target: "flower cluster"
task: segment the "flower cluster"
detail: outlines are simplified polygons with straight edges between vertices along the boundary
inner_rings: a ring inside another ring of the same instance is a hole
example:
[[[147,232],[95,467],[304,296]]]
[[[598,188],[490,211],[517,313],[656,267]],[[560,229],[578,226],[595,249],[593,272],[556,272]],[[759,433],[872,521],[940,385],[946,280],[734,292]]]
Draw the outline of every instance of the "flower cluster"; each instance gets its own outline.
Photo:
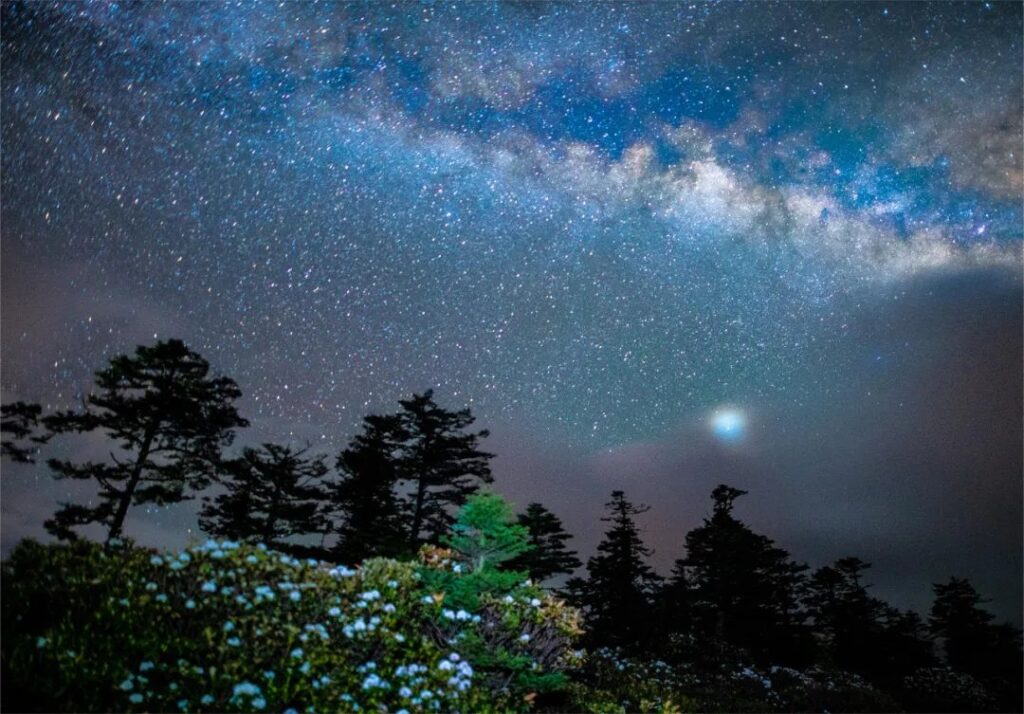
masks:
[[[173,553],[156,553],[129,545],[107,548],[84,542],[67,545],[21,544],[5,565],[5,622],[33,622],[22,631],[5,631],[4,658],[17,663],[9,676],[50,710],[199,711],[423,711],[501,711],[527,707],[521,691],[502,685],[492,662],[478,661],[481,628],[496,627],[531,671],[545,671],[529,651],[550,608],[535,587],[510,593],[511,601],[491,602],[480,612],[445,605],[448,594],[429,587],[416,564],[375,558],[355,569],[295,558],[263,547],[213,540]],[[8,656],[25,639],[34,654],[30,661]],[[57,701],[54,692],[73,692],[75,700]],[[58,683],[44,688],[36,682]]]

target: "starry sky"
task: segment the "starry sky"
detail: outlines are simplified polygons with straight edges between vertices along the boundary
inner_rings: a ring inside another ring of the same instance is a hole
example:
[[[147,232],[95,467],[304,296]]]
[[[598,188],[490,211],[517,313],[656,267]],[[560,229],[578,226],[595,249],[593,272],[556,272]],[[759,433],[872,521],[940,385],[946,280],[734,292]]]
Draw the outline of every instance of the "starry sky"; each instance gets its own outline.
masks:
[[[931,581],[970,576],[1000,616],[1021,621],[1022,323],[1022,6],[1018,3],[231,3],[3,3],[2,8],[2,178],[2,398],[73,405],[106,359],[158,338],[180,337],[240,384],[252,428],[238,440],[308,440],[329,452],[341,448],[366,413],[395,410],[397,398],[432,387],[442,405],[470,406],[492,435],[497,487],[521,505],[539,499],[563,517],[585,555],[600,537],[599,511],[613,487],[655,506],[642,523],[663,572],[680,551],[683,534],[709,512],[709,489],[722,480],[751,492],[736,508],[739,516],[815,567],[849,554],[871,561],[878,593],[901,606],[927,607]],[[51,483],[44,468],[4,467],[3,550],[39,527],[70,487]],[[129,514],[129,532],[152,544],[182,543],[196,528],[191,505]]]

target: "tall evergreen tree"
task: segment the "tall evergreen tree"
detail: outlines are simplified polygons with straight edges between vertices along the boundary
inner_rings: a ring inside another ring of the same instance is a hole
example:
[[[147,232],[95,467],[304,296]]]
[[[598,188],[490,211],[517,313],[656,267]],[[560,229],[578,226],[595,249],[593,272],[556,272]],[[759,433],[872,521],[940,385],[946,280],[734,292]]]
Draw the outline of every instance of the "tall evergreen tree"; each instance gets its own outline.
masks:
[[[980,606],[985,601],[968,580],[952,577],[948,582],[934,585],[935,598],[930,613],[928,624],[933,635],[941,639],[947,664],[954,669],[972,675],[986,684],[1000,701],[1000,710],[1007,711],[1020,707],[1024,674],[1022,670],[1021,631],[1009,623],[999,625],[993,624],[994,616]]]
[[[930,612],[929,625],[932,634],[942,639],[947,662],[952,668],[969,673],[976,673],[984,666],[990,642],[990,625],[994,616],[980,607],[984,600],[967,579],[952,577],[948,582],[934,585],[935,598]]]
[[[55,433],[103,433],[118,443],[120,453],[111,453],[109,462],[48,460],[56,478],[95,480],[99,486],[98,505],[65,504],[45,526],[60,538],[75,538],[74,527],[91,523],[106,525],[108,539],[120,536],[129,506],[150,503],[161,505],[176,503],[191,497],[189,493],[207,486],[221,458],[221,450],[232,441],[235,429],[249,423],[238,415],[233,403],[241,394],[235,382],[227,377],[211,377],[209,363],[176,339],[138,347],[133,356],[121,355],[112,359],[108,367],[95,373],[98,393],[90,394],[81,412],[62,412],[46,418],[43,423]]]
[[[916,612],[905,611],[886,605],[882,617],[882,631],[875,650],[875,661],[869,669],[869,676],[884,687],[893,687],[917,670],[935,666],[936,660],[933,643],[929,636],[925,622]]]
[[[871,565],[854,557],[846,557],[816,571],[808,583],[807,603],[816,628],[823,636],[825,645],[832,663],[840,668],[868,676],[883,674],[880,670],[880,648],[886,633],[885,618],[889,613],[886,604],[870,596],[862,579],[864,571]]]
[[[398,415],[377,416],[372,414],[364,419],[363,430],[337,458],[337,467],[342,479],[331,485],[329,499],[340,521],[336,530],[338,539],[331,556],[339,562],[354,564],[372,556],[397,556],[409,552],[408,529],[403,518],[402,504],[396,489],[401,474],[400,467],[401,451],[405,438],[401,420]]]
[[[657,618],[662,625],[661,638],[663,642],[669,636],[675,634],[693,635],[691,607],[693,596],[692,588],[686,571],[685,562],[681,558],[675,562],[671,574],[657,594],[656,599]]]
[[[528,572],[531,578],[538,583],[560,574],[569,574],[582,564],[575,551],[569,549],[565,543],[573,537],[565,531],[559,518],[540,503],[531,503],[517,518],[519,524],[526,529],[531,548],[511,561],[508,567]]]
[[[696,631],[706,637],[717,638],[744,649],[763,662],[803,664],[810,653],[810,634],[803,625],[804,614],[798,605],[805,567],[792,562],[787,552],[776,546],[769,538],[755,533],[732,515],[734,501],[747,492],[720,484],[711,494],[714,503],[712,517],[686,535],[686,558],[676,565],[684,571],[691,589],[692,617]]]
[[[588,621],[587,642],[593,646],[618,646],[628,649],[638,649],[643,647],[648,634],[652,596],[658,583],[658,577],[644,561],[653,552],[644,546],[634,518],[650,509],[646,505],[635,506],[626,499],[623,491],[612,491],[611,500],[606,505],[608,515],[601,520],[611,524],[597,550],[597,554],[587,561],[587,580],[576,578],[569,582],[570,599],[586,612]]]
[[[222,481],[226,492],[205,499],[199,522],[204,531],[213,535],[254,543],[261,542],[276,549],[288,551],[291,546],[287,540],[292,537],[323,533],[326,527],[324,506],[326,498],[324,482],[328,469],[322,457],[305,457],[308,448],[297,451],[291,447],[265,443],[259,449],[246,447],[241,457],[227,463]]]
[[[40,405],[20,401],[0,406],[0,433],[3,437],[0,452],[4,456],[17,463],[34,463],[40,445],[46,443],[52,435],[40,429],[41,414],[42,409]]]
[[[408,485],[410,493],[406,506],[408,517],[408,543],[412,549],[427,541],[435,541],[447,532],[454,519],[452,509],[463,505],[479,486],[494,481],[488,464],[493,455],[477,448],[481,438],[488,436],[488,431],[466,432],[475,420],[469,409],[449,411],[434,403],[432,390],[400,402],[402,410],[399,414],[403,441],[399,463],[400,479]]]

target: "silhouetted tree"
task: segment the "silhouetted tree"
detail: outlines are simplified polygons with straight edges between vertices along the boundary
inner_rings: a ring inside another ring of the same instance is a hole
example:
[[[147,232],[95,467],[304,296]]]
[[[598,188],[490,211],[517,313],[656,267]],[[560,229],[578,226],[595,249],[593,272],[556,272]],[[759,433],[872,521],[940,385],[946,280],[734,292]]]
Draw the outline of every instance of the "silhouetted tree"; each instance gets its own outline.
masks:
[[[994,616],[980,606],[985,601],[967,579],[952,577],[948,582],[934,585],[935,595],[928,622],[932,634],[942,640],[947,663],[954,669],[971,675],[985,683],[999,700],[1001,710],[1013,710],[1021,705],[1022,676],[1021,634],[1019,629],[1008,623],[993,625]]]
[[[952,668],[972,674],[978,673],[984,666],[990,642],[990,623],[994,619],[992,614],[982,609],[979,605],[984,601],[968,580],[953,577],[946,583],[934,585],[935,598],[930,612],[929,627],[933,635],[942,639],[947,662]]]
[[[863,572],[871,565],[855,557],[846,557],[816,571],[808,583],[807,603],[816,628],[824,637],[824,642],[832,665],[867,676],[884,675],[881,664],[880,649],[886,631],[883,619],[887,614],[887,606],[881,601],[869,596],[866,585],[862,581]]]
[[[471,432],[465,431],[475,420],[468,409],[450,412],[434,403],[432,390],[423,393],[401,402],[402,410],[399,414],[403,443],[398,463],[400,479],[408,485],[411,491],[405,510],[409,519],[407,536],[410,547],[414,549],[425,541],[436,540],[448,530],[453,521],[452,508],[462,506],[481,484],[494,481],[488,464],[493,455],[478,449],[479,440],[489,435],[487,431]]]
[[[582,564],[575,551],[569,549],[565,543],[573,537],[565,531],[559,518],[539,503],[530,503],[524,512],[518,515],[518,523],[527,530],[530,549],[510,562],[508,567],[528,572],[531,578],[538,583],[559,574],[569,574]]]
[[[693,595],[693,590],[686,572],[685,561],[681,558],[675,562],[671,574],[657,594],[656,601],[657,618],[661,624],[661,640],[672,634],[692,634],[691,610]]]
[[[203,530],[212,535],[253,543],[261,542],[276,549],[289,551],[288,538],[323,533],[326,527],[324,478],[329,470],[321,457],[305,457],[308,448],[297,451],[290,447],[266,443],[259,448],[244,448],[241,458],[227,462],[221,482],[227,490],[217,496],[205,498],[199,521]]]
[[[343,563],[357,563],[371,556],[397,556],[409,552],[408,528],[403,516],[401,500],[395,490],[401,474],[401,451],[405,438],[401,420],[398,415],[379,416],[371,415],[364,419],[363,430],[337,458],[337,469],[343,478],[329,487],[329,499],[341,522],[336,529],[338,540],[332,551],[332,558]]]
[[[676,565],[682,567],[689,582],[692,619],[695,631],[702,636],[720,640],[745,649],[761,661],[802,664],[810,654],[810,635],[803,623],[805,616],[798,605],[806,566],[792,563],[787,552],[777,547],[769,538],[755,533],[732,515],[733,502],[746,491],[720,485],[711,493],[714,504],[712,517],[686,535],[686,558]]]
[[[659,579],[644,561],[652,552],[643,545],[634,517],[650,510],[646,505],[635,506],[626,499],[623,491],[612,491],[611,501],[606,504],[608,515],[601,520],[611,524],[597,550],[597,554],[589,559],[587,565],[588,579],[573,578],[568,585],[571,600],[586,612],[588,625],[587,642],[593,646],[613,645],[631,649],[643,648],[648,631],[651,600]]]
[[[40,430],[40,420],[42,409],[40,405],[19,401],[0,406],[0,433],[3,437],[0,452],[4,456],[18,463],[34,463],[40,445],[45,443],[51,438],[52,434]]]
[[[886,687],[891,687],[901,682],[903,678],[922,668],[934,667],[937,663],[933,643],[928,634],[927,628],[921,616],[911,611],[903,611],[886,605],[881,618],[882,630],[876,646],[875,661],[869,668],[869,674],[873,680]]]
[[[241,394],[235,382],[227,377],[209,377],[209,363],[178,340],[161,341],[151,347],[139,346],[133,356],[123,355],[113,358],[108,367],[95,373],[98,393],[89,395],[81,412],[62,412],[46,418],[43,423],[55,433],[78,432],[104,434],[117,442],[120,453],[111,452],[109,462],[48,460],[55,477],[97,481],[100,488],[97,505],[66,504],[45,524],[49,531],[62,538],[75,538],[73,527],[97,522],[108,527],[108,539],[120,536],[129,506],[149,503],[168,505],[190,498],[189,492],[206,487],[221,457],[221,450],[233,440],[233,429],[248,425],[232,404]]]

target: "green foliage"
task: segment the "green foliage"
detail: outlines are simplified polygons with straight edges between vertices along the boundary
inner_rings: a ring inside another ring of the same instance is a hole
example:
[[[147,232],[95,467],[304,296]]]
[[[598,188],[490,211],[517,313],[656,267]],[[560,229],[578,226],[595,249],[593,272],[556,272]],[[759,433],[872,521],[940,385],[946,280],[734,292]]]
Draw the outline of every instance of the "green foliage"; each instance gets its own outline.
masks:
[[[423,576],[430,586],[447,594],[448,602],[473,612],[481,608],[484,595],[499,597],[520,586],[527,577],[525,572],[500,569],[499,565],[527,550],[526,529],[513,523],[512,509],[501,496],[491,493],[472,495],[457,516],[450,535],[441,540],[452,547],[449,551],[428,549],[434,559],[442,563],[441,567],[424,570]]]
[[[500,495],[493,493],[480,493],[470,497],[458,514],[452,528],[452,534],[442,539],[443,543],[448,546],[469,564],[473,573],[480,573],[488,569],[493,569],[530,549],[527,529],[515,523],[512,508]]]
[[[734,661],[731,666],[711,669],[695,669],[687,664],[671,664],[661,660],[631,658],[614,649],[602,648],[589,654],[584,665],[575,673],[570,710],[593,712],[781,712],[860,711],[883,712],[899,710],[897,702],[855,675],[816,668],[801,671],[780,667],[763,670]]]
[[[214,541],[177,553],[161,554],[129,546],[104,547],[86,542],[45,546],[27,540],[16,548],[3,566],[2,649],[4,710],[43,711],[347,711],[363,710],[468,711],[522,710],[528,707],[529,687],[553,680],[570,661],[575,613],[550,601],[537,599],[534,588],[515,589],[504,599],[484,599],[479,615],[449,608],[444,595],[427,588],[415,563],[372,558],[357,570],[300,560],[261,547]],[[541,650],[530,644],[545,633],[563,638]]]

